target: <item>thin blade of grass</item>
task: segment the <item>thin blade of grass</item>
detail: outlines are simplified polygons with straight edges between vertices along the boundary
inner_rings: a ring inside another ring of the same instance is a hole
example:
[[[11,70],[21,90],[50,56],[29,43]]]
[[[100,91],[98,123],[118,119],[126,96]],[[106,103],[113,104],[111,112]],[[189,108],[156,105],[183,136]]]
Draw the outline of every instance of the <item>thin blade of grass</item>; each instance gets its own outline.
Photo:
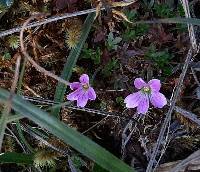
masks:
[[[104,168],[111,172],[133,172],[134,170],[119,159],[97,144],[88,138],[77,131],[66,125],[53,116],[51,116],[46,112],[38,108],[30,103],[23,100],[20,96],[14,95],[13,98],[12,108],[17,112],[23,115],[36,123],[47,130],[60,139],[61,139],[66,143],[73,147],[75,149],[95,162]],[[9,95],[9,92],[5,90],[0,88],[0,101],[6,101]]]
[[[0,164],[7,163],[13,163],[22,164],[26,164],[30,165],[33,164],[33,155],[31,154],[18,153],[14,152],[6,152],[8,153],[4,153],[0,154]]]
[[[64,68],[62,72],[60,77],[68,81],[69,81],[70,78],[72,73],[72,70],[76,63],[80,54],[82,48],[87,38],[92,25],[94,20],[95,14],[96,13],[90,13],[88,15],[82,28],[83,28],[81,38],[80,36],[80,40],[75,48],[71,50],[66,62],[64,66]],[[66,89],[66,85],[62,84],[63,83],[58,83],[55,94],[54,99],[55,102],[62,102],[64,98],[64,96]],[[51,113],[58,118],[59,117],[60,107],[53,109]]]
[[[9,123],[15,121],[17,121],[24,118],[25,117],[19,114],[15,115],[11,115],[7,117],[7,121],[5,122]]]
[[[1,115],[0,122],[0,153],[1,151],[1,146],[3,142],[4,135],[6,126],[7,126],[7,115],[8,115],[5,110],[4,110]]]
[[[174,24],[172,23],[176,24],[180,23],[181,24],[189,24],[196,25],[200,25],[200,19],[194,18],[166,18],[164,19],[147,20],[141,20],[137,22],[134,22],[133,25],[144,23],[149,24],[159,24],[163,23],[170,24]]]
[[[23,134],[21,127],[21,125],[19,119],[21,119],[20,117],[17,121],[16,119],[16,126],[18,135],[20,140],[26,147],[30,152],[34,152],[34,150],[31,146],[26,140],[26,139]],[[23,84],[23,80],[25,72],[26,62],[27,64],[27,59],[25,58],[23,62],[22,67],[19,78],[19,81],[17,87],[17,94],[20,95],[22,91],[21,89]],[[8,123],[9,118],[7,121]],[[19,115],[18,113],[17,115]]]

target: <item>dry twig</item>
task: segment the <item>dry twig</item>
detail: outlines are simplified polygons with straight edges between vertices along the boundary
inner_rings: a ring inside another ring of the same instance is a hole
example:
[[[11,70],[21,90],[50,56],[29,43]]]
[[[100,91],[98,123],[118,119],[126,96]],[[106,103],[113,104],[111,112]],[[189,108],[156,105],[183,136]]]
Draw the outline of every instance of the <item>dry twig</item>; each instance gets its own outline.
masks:
[[[200,119],[197,117],[198,116],[193,113],[183,109],[177,106],[175,106],[174,110],[182,115],[190,120],[196,124],[200,126]]]
[[[194,52],[194,56],[198,53],[199,49],[199,46],[197,46],[196,38],[195,37],[193,25],[189,24],[188,25],[188,29],[190,40],[190,41],[192,48],[190,48],[188,52],[187,57],[184,64],[181,75],[180,75],[178,83],[176,88],[175,89],[174,94],[172,94],[170,106],[168,111],[166,115],[166,117],[162,126],[158,137],[157,142],[153,150],[150,161],[149,161],[146,172],[152,172],[152,171],[155,161],[157,155],[161,144],[163,140],[167,127],[171,119],[171,116],[173,111],[175,107],[176,101],[178,97],[182,87],[183,81],[187,71],[190,60],[191,62],[193,52]],[[190,12],[188,2],[187,0],[181,0],[182,6],[183,6],[186,18],[190,18]]]
[[[26,27],[30,21],[37,17],[41,17],[41,14],[36,14],[38,15],[35,15],[29,18],[23,25],[21,29],[20,36],[20,40],[21,50],[26,59],[33,65],[36,69],[37,70],[45,75],[50,77],[66,85],[69,85],[70,83],[54,74],[48,71],[36,63],[29,55],[26,50],[24,46],[24,42],[23,37],[24,31],[26,28]]]
[[[195,152],[188,157],[182,161],[171,170],[170,172],[179,172],[180,171],[188,165],[190,165],[188,164],[192,161],[195,161],[200,159],[200,150],[199,150]]]
[[[66,13],[62,15],[58,16],[52,16],[48,18],[46,18],[42,20],[34,22],[31,23],[26,25],[25,28],[26,29],[28,29],[34,27],[39,26],[53,22],[68,18],[76,17],[82,15],[91,13],[96,12],[97,12],[97,9],[95,8],[91,8],[93,9],[89,9],[76,12],[72,13]],[[4,31],[0,33],[0,38],[14,33],[20,32],[23,26],[21,26],[8,30]],[[137,1],[135,0],[133,0],[129,2],[120,1],[122,2],[115,2],[115,6],[113,6],[113,8],[121,6],[121,7],[126,6],[123,4],[131,4]],[[100,7],[99,10],[105,10],[105,8],[104,7]],[[47,17],[47,14],[46,15]]]
[[[172,96],[170,106],[168,111],[166,115],[166,117],[162,126],[158,137],[157,142],[154,148],[149,162],[147,167],[146,172],[152,172],[152,169],[155,162],[156,157],[158,153],[159,149],[164,137],[168,124],[171,119],[171,116],[173,111],[175,107],[176,101],[177,100],[181,90],[183,82],[184,79],[188,68],[189,62],[191,61],[192,55],[192,49],[190,48],[188,52],[187,57],[185,61],[185,63],[183,67],[182,72],[179,78],[179,80],[176,87],[173,95]]]
[[[11,107],[12,98],[15,92],[15,88],[16,89],[19,76],[20,64],[21,60],[21,56],[18,56],[16,63],[14,77],[14,79],[11,87],[10,94],[8,101],[8,105],[7,108],[8,106],[8,111],[6,112],[10,113]]]
[[[121,151],[122,159],[123,161],[126,155],[126,149],[125,149],[127,144],[129,141],[132,135],[136,129],[138,122],[137,124],[135,120],[133,120],[135,118],[132,118],[132,119],[131,118],[125,127],[122,133],[122,140]],[[131,130],[129,134],[127,135],[126,131],[127,133],[128,129],[129,131],[131,127]],[[135,124],[134,126],[132,125]]]
[[[82,15],[91,13],[96,11],[96,8],[92,8],[92,9],[85,10],[77,12],[71,13],[67,13],[60,16],[54,16],[47,18],[45,18],[42,20],[30,23],[25,26],[24,29],[28,29],[39,26],[53,22],[64,19],[73,17]],[[8,30],[4,31],[0,33],[0,38],[11,34],[16,33],[21,31],[23,26],[21,26]],[[101,10],[104,10],[104,8],[101,8]]]
[[[200,83],[193,68],[192,66],[191,68],[192,74],[196,83],[197,83],[198,87],[200,87]]]
[[[4,108],[0,121],[1,119],[2,127],[1,125],[2,130],[0,134],[0,152],[1,150],[3,141],[4,133],[4,132],[6,128],[7,123],[5,122],[10,113],[12,105],[12,99],[15,92],[15,88],[16,88],[19,76],[19,72],[21,59],[21,56],[18,56],[16,63],[15,71],[14,75],[14,79],[11,87],[10,94],[8,99],[5,103],[5,108]]]

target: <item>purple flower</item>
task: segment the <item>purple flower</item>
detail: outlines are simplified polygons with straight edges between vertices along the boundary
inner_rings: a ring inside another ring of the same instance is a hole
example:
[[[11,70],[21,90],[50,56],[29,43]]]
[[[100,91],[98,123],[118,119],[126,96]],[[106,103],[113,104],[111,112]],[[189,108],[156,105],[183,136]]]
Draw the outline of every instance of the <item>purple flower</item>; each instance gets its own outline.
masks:
[[[148,111],[149,105],[149,100],[153,106],[157,108],[161,108],[167,104],[167,101],[165,97],[162,93],[159,92],[161,87],[161,85],[160,80],[156,79],[154,79],[150,80],[147,84],[142,78],[136,78],[134,82],[134,86],[138,89],[140,89],[141,90],[137,92],[129,95],[125,98],[124,102],[126,103],[126,107],[129,108],[133,108],[137,107],[137,112],[140,114],[144,114]]]
[[[80,82],[76,82],[70,83],[70,86],[71,90],[75,90],[73,92],[68,95],[67,94],[67,99],[71,101],[75,101],[76,99],[77,103],[77,106],[82,107],[83,107],[87,104],[88,100],[95,100],[96,98],[96,94],[94,90],[89,84],[89,76],[86,74],[82,74],[79,79]]]

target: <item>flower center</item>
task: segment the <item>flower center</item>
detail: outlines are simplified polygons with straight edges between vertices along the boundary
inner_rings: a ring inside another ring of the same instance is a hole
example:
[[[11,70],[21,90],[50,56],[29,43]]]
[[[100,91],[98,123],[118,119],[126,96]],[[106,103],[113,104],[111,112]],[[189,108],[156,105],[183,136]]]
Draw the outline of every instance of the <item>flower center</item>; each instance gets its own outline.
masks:
[[[89,84],[85,84],[83,86],[82,84],[82,88],[85,90],[88,90],[89,88]]]
[[[142,88],[142,90],[144,93],[148,93],[148,95],[151,91],[152,90],[148,87],[146,86]]]

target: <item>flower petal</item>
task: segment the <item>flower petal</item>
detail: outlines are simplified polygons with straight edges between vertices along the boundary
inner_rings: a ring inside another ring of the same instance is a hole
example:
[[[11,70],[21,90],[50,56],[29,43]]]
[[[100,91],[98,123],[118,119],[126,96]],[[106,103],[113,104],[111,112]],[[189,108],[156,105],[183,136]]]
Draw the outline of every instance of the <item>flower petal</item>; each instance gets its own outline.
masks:
[[[143,94],[143,96],[140,101],[137,107],[137,110],[139,114],[146,114],[149,108],[149,98],[147,94]]]
[[[69,85],[71,90],[75,90],[82,87],[82,86],[80,82],[72,82],[74,83],[70,83],[70,85]]]
[[[163,94],[158,92],[153,92],[155,93],[152,93],[150,97],[150,101],[154,107],[159,108],[161,108],[167,104],[167,102],[166,98]]]
[[[96,94],[93,88],[91,87],[90,87],[87,92],[89,100],[90,99],[91,100],[95,100],[96,98]]]
[[[77,100],[77,106],[80,107],[85,107],[88,101],[88,95],[86,93],[85,91],[85,93],[79,96]]]
[[[141,78],[136,78],[134,81],[134,85],[137,89],[141,89],[142,87],[146,86],[146,85],[145,81]]]
[[[159,92],[159,91],[161,87],[161,85],[160,80],[156,79],[153,79],[149,81],[148,84],[150,87],[152,91],[154,91]]]
[[[141,99],[142,95],[142,94],[140,91],[129,95],[125,98],[124,103],[126,103],[126,107],[129,108],[136,108],[134,107],[138,106],[139,103]]]
[[[85,84],[89,84],[89,76],[86,74],[82,74],[79,79],[81,83]]]
[[[79,96],[83,94],[85,92],[80,88],[74,91],[68,95],[67,94],[67,99],[71,101],[77,100]]]

